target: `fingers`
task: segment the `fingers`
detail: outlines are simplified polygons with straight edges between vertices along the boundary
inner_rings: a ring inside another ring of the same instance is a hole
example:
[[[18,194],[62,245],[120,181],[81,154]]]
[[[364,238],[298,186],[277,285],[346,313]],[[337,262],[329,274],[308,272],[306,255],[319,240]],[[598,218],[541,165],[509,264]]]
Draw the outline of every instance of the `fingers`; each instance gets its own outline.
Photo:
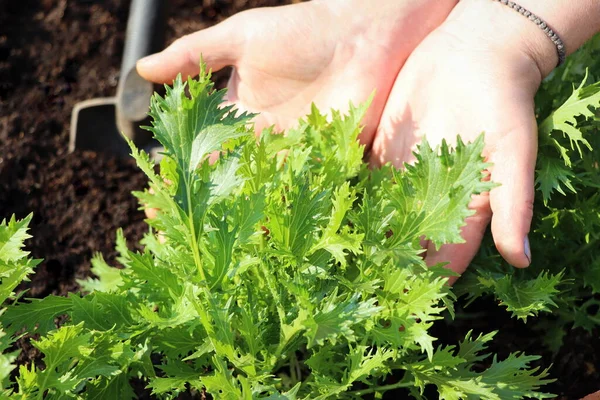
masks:
[[[588,395],[582,399],[580,400],[599,400],[600,398],[600,391],[593,393]]]
[[[158,209],[154,208],[144,208],[144,212],[147,219],[155,219],[157,215],[158,211]]]
[[[500,141],[488,160],[494,164],[491,176],[492,181],[501,184],[490,192],[490,203],[493,214],[491,227],[493,236],[497,249],[506,261],[513,266],[521,268],[529,266],[531,259],[528,236],[533,212],[534,190],[534,174],[537,149],[537,129],[534,117],[524,119],[526,125],[507,135]]]
[[[163,51],[139,60],[136,67],[139,74],[145,79],[158,83],[169,83],[180,73],[185,77],[198,75],[201,56],[209,69],[215,71],[234,64],[239,57],[243,46],[243,39],[241,23],[245,21],[244,17],[234,16],[215,26],[179,38]]]
[[[477,253],[487,226],[491,218],[491,229],[495,244],[499,252],[508,263],[516,267],[523,268],[529,266],[531,259],[528,237],[533,211],[534,189],[534,174],[537,145],[536,125],[533,119],[525,118],[528,122],[524,127],[508,134],[496,141],[493,151],[489,152],[488,160],[494,165],[491,174],[491,181],[501,184],[488,194],[476,196],[469,206],[477,214],[468,218],[461,232],[465,243],[446,245],[437,250],[429,243],[426,260],[427,265],[432,266],[442,262],[450,262],[446,267],[461,275]],[[448,282],[452,283],[458,278],[452,277]]]
[[[427,254],[425,261],[428,266],[433,266],[440,263],[448,263],[445,267],[459,274],[463,274],[476,254],[480,246],[483,236],[492,216],[490,207],[489,194],[485,193],[474,197],[468,207],[476,212],[466,220],[466,224],[461,231],[461,235],[466,243],[442,245],[437,251],[432,243],[428,243]],[[459,277],[449,277],[449,284],[453,284]]]

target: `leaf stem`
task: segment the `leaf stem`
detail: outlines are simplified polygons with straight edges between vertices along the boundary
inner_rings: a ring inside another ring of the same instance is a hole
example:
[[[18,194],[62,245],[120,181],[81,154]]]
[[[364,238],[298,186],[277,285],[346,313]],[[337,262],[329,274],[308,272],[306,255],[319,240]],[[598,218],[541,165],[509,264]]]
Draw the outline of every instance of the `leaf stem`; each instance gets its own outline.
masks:
[[[265,263],[261,260],[259,267],[265,278],[267,286],[275,304],[279,320],[280,327],[283,327],[286,323],[286,313],[282,305],[281,299],[272,280],[272,276],[264,264]],[[281,337],[282,337],[275,351],[275,364],[277,364],[289,340],[283,343],[284,336],[282,331]]]
[[[290,358],[290,362],[289,366],[290,370],[290,376],[293,384],[297,383],[300,379],[299,373],[298,375],[297,372],[299,369],[297,366],[298,362],[296,357],[295,356],[291,356]]]
[[[184,178],[186,194],[187,205],[188,211],[188,221],[190,233],[190,245],[192,250],[194,261],[200,277],[202,281],[206,282],[206,278],[200,257],[198,246],[198,240],[194,222],[193,213],[193,209],[191,201],[191,188],[189,180],[189,176],[182,171],[184,174]]]
[[[280,322],[280,326],[284,326],[285,322],[286,313],[281,304],[281,299],[276,289],[270,273],[266,268],[262,260],[259,264],[266,281],[269,290],[274,300]]]
[[[404,387],[411,387],[415,384],[411,382],[396,382],[398,383],[386,385],[373,387],[354,391],[346,392],[350,394],[357,396],[363,396],[363,395],[377,392],[382,391],[386,391]]]

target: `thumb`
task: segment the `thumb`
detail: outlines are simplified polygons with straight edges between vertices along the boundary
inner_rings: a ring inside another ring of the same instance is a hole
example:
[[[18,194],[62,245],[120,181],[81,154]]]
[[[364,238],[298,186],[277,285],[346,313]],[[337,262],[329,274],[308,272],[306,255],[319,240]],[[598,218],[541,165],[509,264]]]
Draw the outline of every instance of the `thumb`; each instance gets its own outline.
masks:
[[[490,192],[490,203],[493,214],[491,228],[494,241],[499,252],[508,263],[516,267],[527,267],[531,262],[531,253],[529,245],[528,235],[533,213],[535,164],[537,149],[537,130],[535,120],[532,115],[530,120],[519,129],[509,133],[490,156],[489,160],[494,164],[491,175],[491,180],[500,184]]]
[[[217,71],[227,66],[235,64],[243,46],[243,35],[239,34],[243,31],[243,18],[234,16],[216,25],[179,38],[164,50],[139,60],[136,66],[138,72],[144,79],[158,83],[169,83],[180,73],[185,77],[198,75],[201,55],[209,70]]]

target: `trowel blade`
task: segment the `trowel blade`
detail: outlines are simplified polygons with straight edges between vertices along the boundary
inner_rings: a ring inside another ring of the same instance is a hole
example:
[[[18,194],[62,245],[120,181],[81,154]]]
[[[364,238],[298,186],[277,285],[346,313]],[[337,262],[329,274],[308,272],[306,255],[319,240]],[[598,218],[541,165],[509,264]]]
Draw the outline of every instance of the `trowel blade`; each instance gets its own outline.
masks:
[[[99,98],[83,101],[76,104],[73,110],[71,121],[69,147],[69,152],[77,149],[108,153],[118,156],[126,156],[130,154],[130,150],[125,140],[120,133],[116,124],[116,97],[109,97],[107,98]]]
[[[76,149],[105,153],[121,157],[128,157],[131,152],[128,144],[118,128],[116,121],[117,100],[115,97],[97,98],[80,102],[75,105],[71,118],[69,145],[70,153]],[[153,161],[158,163],[162,157],[163,147],[146,131],[142,132],[140,125],[149,125],[148,119],[137,122],[126,122],[130,125],[125,127],[131,132],[138,131],[134,137],[139,138],[134,144],[148,153]]]

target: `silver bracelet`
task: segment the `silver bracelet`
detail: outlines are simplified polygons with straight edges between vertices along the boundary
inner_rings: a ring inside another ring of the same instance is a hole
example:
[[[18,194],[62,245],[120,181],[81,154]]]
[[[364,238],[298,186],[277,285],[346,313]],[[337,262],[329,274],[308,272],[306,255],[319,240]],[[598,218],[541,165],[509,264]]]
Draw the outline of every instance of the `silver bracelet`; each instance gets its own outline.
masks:
[[[557,50],[558,58],[558,62],[557,66],[559,66],[565,61],[566,55],[565,45],[558,35],[541,19],[537,16],[531,12],[512,1],[504,0],[494,0],[510,7],[521,14],[529,19],[542,29],[554,44]]]

